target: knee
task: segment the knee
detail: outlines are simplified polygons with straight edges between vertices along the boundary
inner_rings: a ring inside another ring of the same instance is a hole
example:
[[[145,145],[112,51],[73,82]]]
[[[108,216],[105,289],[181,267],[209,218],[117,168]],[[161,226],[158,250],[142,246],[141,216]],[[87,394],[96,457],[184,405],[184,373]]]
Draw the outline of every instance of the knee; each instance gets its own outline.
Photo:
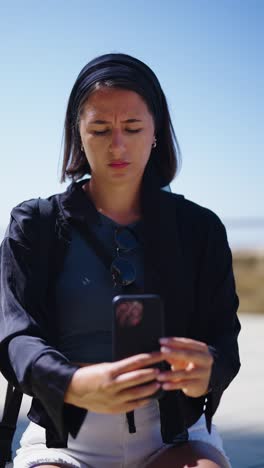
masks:
[[[193,468],[230,468],[230,464],[224,455],[217,449],[208,443],[197,441],[191,441],[178,446],[169,447],[148,464],[145,466],[148,468],[170,468],[186,468],[190,466]]]

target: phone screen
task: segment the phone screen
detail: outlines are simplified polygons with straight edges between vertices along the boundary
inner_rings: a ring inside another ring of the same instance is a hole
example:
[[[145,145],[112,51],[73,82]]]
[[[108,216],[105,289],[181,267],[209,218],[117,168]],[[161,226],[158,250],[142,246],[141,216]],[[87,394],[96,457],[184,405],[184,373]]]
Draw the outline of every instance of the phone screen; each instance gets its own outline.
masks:
[[[113,360],[119,360],[133,355],[155,351],[160,349],[159,338],[164,336],[164,326],[163,307],[161,299],[158,295],[123,295],[117,296],[113,299],[113,309],[114,313],[113,322]]]

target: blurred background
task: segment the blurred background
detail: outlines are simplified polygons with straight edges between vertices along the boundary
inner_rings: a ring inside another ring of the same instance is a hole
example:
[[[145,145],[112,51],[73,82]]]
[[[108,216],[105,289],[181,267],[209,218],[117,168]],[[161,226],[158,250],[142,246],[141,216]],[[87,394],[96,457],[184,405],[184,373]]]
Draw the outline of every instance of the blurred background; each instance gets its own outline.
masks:
[[[182,169],[172,185],[172,190],[216,212],[225,224],[233,254],[236,282],[240,300],[239,313],[243,327],[240,340],[243,367],[239,376],[227,391],[216,418],[221,428],[234,468],[264,467],[264,407],[259,395],[263,390],[263,349],[259,346],[264,330],[264,182],[264,29],[264,0],[116,0],[95,2],[91,0],[32,0],[4,2],[0,0],[0,110],[1,128],[0,151],[1,164],[0,179],[0,240],[3,236],[12,207],[23,200],[40,196],[44,197],[66,189],[59,182],[61,147],[65,109],[71,88],[81,68],[93,57],[107,52],[123,52],[133,55],[147,63],[157,74],[167,98],[175,130],[182,152]]]

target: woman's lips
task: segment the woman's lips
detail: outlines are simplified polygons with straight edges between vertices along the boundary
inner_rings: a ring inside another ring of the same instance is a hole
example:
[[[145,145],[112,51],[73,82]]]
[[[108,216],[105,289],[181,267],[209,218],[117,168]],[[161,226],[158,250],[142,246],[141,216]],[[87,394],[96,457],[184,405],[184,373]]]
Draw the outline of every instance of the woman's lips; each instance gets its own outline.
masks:
[[[119,162],[113,162],[109,164],[110,167],[118,169],[121,168],[127,167],[130,164],[127,162],[121,161]]]

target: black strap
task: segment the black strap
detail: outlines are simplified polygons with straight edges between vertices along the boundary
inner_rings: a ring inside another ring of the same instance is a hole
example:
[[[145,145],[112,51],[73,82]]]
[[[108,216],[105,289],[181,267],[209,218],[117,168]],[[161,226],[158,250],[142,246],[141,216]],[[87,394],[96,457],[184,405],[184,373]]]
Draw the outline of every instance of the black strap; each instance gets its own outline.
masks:
[[[6,392],[6,396],[4,408],[3,415],[3,419],[4,417],[4,416],[8,410],[8,407],[13,394],[13,388],[12,384],[8,384]]]
[[[112,258],[111,254],[109,254],[106,248],[103,244],[86,224],[78,222],[79,223],[75,222],[74,224],[84,239],[93,249],[97,257],[103,262],[106,267],[106,268],[110,268],[113,259]]]
[[[129,433],[136,433],[136,428],[135,424],[134,411],[129,411],[131,412],[127,412],[126,415],[129,431]]]
[[[6,397],[3,416],[2,420],[0,424],[0,468],[4,468],[7,462],[10,462],[12,459],[12,452],[11,448],[14,435],[16,428],[19,411],[21,406],[22,396],[23,396],[22,392],[13,387],[9,382],[7,389]]]
[[[102,241],[98,239],[96,235],[87,225],[83,223],[79,223],[75,222],[74,224],[77,228],[79,232],[84,239],[93,249],[97,257],[102,261],[106,268],[110,270],[111,265],[113,260],[113,256],[108,252],[105,246]],[[125,294],[141,294],[143,293],[142,289],[137,286],[137,285],[133,283],[130,285],[122,287],[122,292]]]

